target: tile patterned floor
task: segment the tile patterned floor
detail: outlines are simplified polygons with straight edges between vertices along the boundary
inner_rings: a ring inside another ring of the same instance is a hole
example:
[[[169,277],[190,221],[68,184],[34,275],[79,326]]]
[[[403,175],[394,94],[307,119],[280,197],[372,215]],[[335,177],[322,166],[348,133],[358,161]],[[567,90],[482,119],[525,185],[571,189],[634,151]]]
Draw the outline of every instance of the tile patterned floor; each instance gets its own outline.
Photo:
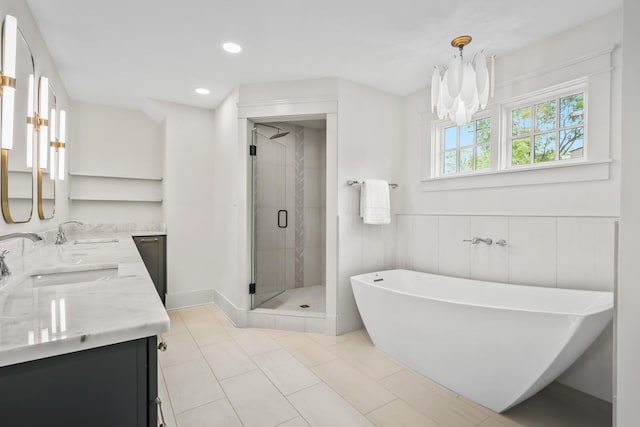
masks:
[[[250,328],[236,329],[214,304],[200,306],[170,311],[171,330],[163,336],[168,345],[167,351],[160,353],[159,392],[163,402],[165,419],[169,427],[300,426],[354,427],[359,426],[399,427],[404,426],[439,427],[611,427],[611,405],[558,384],[553,384],[538,395],[504,414],[497,414],[466,399],[412,371],[374,347],[364,329],[336,337],[306,333]]]

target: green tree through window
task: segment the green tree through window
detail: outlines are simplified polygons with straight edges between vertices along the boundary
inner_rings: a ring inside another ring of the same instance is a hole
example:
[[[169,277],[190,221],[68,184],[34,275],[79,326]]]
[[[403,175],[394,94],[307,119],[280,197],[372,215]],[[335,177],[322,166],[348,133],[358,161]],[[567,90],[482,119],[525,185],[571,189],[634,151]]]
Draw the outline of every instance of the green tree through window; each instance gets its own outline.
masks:
[[[457,173],[466,173],[480,170],[489,169],[491,165],[491,118],[487,117],[473,121],[467,124],[460,126],[453,126],[445,128],[443,132],[442,155],[441,159],[442,163],[442,171],[443,175],[449,175]]]
[[[511,110],[511,164],[515,166],[570,159],[581,158],[584,154],[584,92],[554,99],[531,105]]]

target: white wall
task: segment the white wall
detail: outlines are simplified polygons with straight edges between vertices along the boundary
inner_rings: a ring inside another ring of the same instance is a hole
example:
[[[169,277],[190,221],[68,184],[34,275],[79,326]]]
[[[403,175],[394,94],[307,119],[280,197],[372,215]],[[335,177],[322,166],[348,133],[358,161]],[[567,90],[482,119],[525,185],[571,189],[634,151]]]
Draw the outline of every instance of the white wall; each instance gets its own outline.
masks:
[[[640,140],[637,130],[637,122],[640,111],[638,104],[640,97],[640,50],[637,45],[640,35],[640,28],[637,24],[640,19],[640,2],[633,0],[625,0],[624,5],[624,72],[622,106],[622,151],[625,160],[622,169],[622,191],[620,237],[620,243],[617,326],[617,400],[615,409],[618,427],[630,427],[638,425],[640,418],[640,370],[637,365],[640,360],[640,340],[638,340],[638,325],[640,325],[640,288],[637,281],[640,276],[640,265],[638,261],[638,242],[640,238],[640,192],[638,188],[640,173],[636,160],[640,154]]]
[[[0,0],[0,19],[4,19],[5,13],[15,16],[18,21],[18,26],[24,35],[32,50],[35,62],[36,78],[43,76],[48,77],[51,85],[55,88],[58,108],[69,111],[69,99],[62,81],[28,7],[24,0]],[[33,214],[31,220],[24,224],[7,224],[0,218],[0,234],[23,231],[42,231],[55,228],[58,222],[66,220],[69,214],[68,193],[68,180],[58,181],[56,185],[56,210],[54,218],[49,220],[39,220],[37,211],[35,170],[34,169],[33,188]],[[67,143],[67,154],[75,148],[75,141],[69,136]],[[69,114],[68,119],[70,124],[73,120],[73,116]]]
[[[614,279],[614,221],[619,214],[620,144],[621,49],[614,49],[610,60],[613,67],[609,78],[607,54],[591,57],[592,53],[610,49],[621,41],[622,13],[618,11],[496,60],[496,99],[488,106],[493,109],[498,102],[558,83],[589,75],[590,95],[589,160],[614,160],[609,166],[608,177],[579,182],[573,169],[566,173],[570,182],[547,184],[513,185],[513,177],[507,174],[495,177],[502,185],[506,182],[512,185],[490,188],[450,189],[452,180],[437,182],[422,181],[429,177],[431,125],[438,119],[431,114],[428,88],[404,99],[404,142],[402,187],[403,207],[398,222],[398,266],[456,276],[518,284],[612,291]],[[612,400],[612,362],[613,332],[611,325],[589,350],[560,378],[561,382],[606,400]],[[506,239],[508,246],[471,246],[461,240],[477,236]],[[537,171],[538,175],[550,176],[555,171]],[[461,178],[472,182],[478,178]]]
[[[402,130],[402,98],[345,80],[339,79],[338,144],[338,235],[339,245],[338,249],[337,330],[339,335],[363,326],[355,302],[349,278],[353,275],[392,267],[395,261],[393,242],[395,224],[385,225],[364,225],[359,215],[359,187],[346,185],[347,180],[360,180],[368,178],[386,179],[390,182],[396,182],[401,176]],[[392,190],[392,212],[397,210],[399,203],[396,190]]]
[[[238,260],[239,242],[239,227],[243,227],[238,212],[239,184],[241,177],[239,162],[247,159],[243,157],[239,159],[238,136],[238,113],[237,104],[239,95],[237,88],[215,109],[213,116],[213,124],[214,128],[212,165],[210,177],[212,188],[213,209],[211,213],[214,237],[210,262],[216,277],[216,301],[230,316],[239,309],[246,309],[245,300],[248,293],[248,282],[243,283],[244,276],[238,274],[241,267]],[[234,323],[239,320],[233,317]]]
[[[167,229],[167,270],[168,280],[167,307],[187,306],[213,301],[214,287],[220,277],[217,270],[213,268],[213,247],[217,240],[212,219],[214,214],[213,189],[215,176],[212,172],[214,156],[214,123],[212,110],[204,109],[169,103],[157,103],[156,106],[164,115],[164,145],[165,149],[164,192],[163,210]]]
[[[163,158],[164,152],[162,126],[140,111],[76,102],[71,104],[69,135],[76,143],[70,153],[70,194],[72,198],[69,217],[86,222],[163,222],[161,201],[162,197]]]
[[[71,111],[74,119],[70,133],[78,143],[70,155],[70,173],[86,173],[126,177],[161,177],[163,173],[162,154],[162,127],[142,112],[133,110],[74,101],[71,105]]]

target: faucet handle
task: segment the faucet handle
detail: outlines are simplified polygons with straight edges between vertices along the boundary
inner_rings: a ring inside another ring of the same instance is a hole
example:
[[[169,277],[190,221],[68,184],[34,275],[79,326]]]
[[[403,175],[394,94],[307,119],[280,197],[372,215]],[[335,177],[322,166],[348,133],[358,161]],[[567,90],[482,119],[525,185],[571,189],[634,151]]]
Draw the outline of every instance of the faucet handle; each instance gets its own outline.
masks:
[[[6,255],[10,253],[10,251],[8,250],[2,250],[2,252],[0,252],[0,259],[4,259]]]
[[[464,239],[461,241],[466,242],[470,242],[472,244],[478,244],[479,242],[478,238],[473,238],[471,239]]]
[[[496,241],[495,244],[501,246],[506,246],[507,244],[506,240],[502,239],[500,239]]]

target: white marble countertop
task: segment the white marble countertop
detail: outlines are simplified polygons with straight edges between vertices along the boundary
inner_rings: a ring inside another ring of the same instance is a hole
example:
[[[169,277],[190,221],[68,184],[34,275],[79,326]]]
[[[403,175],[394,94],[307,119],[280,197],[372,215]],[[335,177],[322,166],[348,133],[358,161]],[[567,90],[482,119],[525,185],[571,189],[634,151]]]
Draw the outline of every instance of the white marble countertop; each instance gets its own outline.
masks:
[[[63,245],[38,243],[33,250],[21,257],[15,257],[7,261],[12,274],[0,284],[0,367],[160,334],[168,331],[169,319],[151,279],[131,237],[166,234],[158,231],[89,233],[68,235],[68,242]],[[93,278],[82,277],[82,283],[67,283],[80,280],[74,272],[101,269]],[[44,282],[39,275],[47,275]],[[55,274],[66,271],[65,275]]]

